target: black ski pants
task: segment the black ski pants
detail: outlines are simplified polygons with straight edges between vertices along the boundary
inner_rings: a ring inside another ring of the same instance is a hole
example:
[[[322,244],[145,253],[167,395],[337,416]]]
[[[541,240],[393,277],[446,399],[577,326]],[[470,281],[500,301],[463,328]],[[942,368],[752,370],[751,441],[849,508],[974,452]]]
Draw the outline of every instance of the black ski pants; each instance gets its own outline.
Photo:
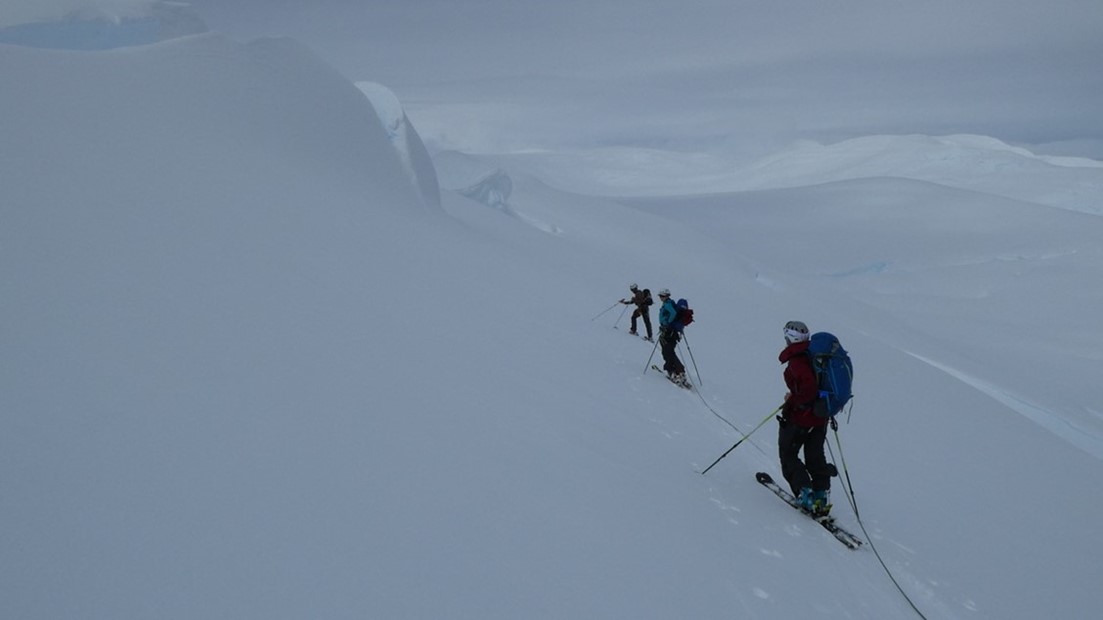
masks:
[[[782,421],[779,430],[779,457],[783,476],[789,484],[795,496],[799,496],[801,488],[810,487],[815,491],[829,490],[831,477],[835,470],[827,461],[825,453],[825,445],[827,434],[827,425],[809,428],[799,426],[787,421]],[[800,457],[800,452],[803,448],[804,454],[804,462]]]
[[[680,374],[685,372],[685,368],[675,353],[675,349],[680,339],[680,335],[675,331],[667,329],[660,330],[659,342],[664,362],[664,370],[670,374]]]
[[[631,329],[634,333],[637,329],[637,318],[642,316],[643,322],[646,328],[646,332],[649,339],[653,337],[652,326],[649,315],[649,311],[646,306],[640,307],[638,305],[631,316]]]

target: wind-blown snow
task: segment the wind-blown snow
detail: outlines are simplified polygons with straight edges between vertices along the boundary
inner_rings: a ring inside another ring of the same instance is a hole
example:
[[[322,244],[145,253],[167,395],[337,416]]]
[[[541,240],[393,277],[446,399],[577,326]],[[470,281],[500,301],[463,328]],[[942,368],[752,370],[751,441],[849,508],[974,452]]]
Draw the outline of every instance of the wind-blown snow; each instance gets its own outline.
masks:
[[[441,157],[441,206],[426,201],[370,100],[350,82],[293,41],[266,38],[246,45],[207,34],[101,53],[0,46],[0,266],[0,589],[0,616],[16,618],[225,617],[592,618],[915,618],[870,550],[849,551],[754,483],[755,470],[778,472],[770,422],[705,476],[698,473],[781,403],[780,326],[791,318],[839,335],[856,362],[855,405],[832,450],[852,481],[865,532],[835,482],[836,511],[842,524],[871,539],[902,588],[928,618],[1087,618],[1103,604],[1096,580],[1103,544],[1093,483],[1103,422],[1093,388],[1103,374],[1101,218],[1090,207],[1099,168],[1090,162],[1053,162],[972,138],[880,137],[783,153],[784,175],[755,167],[729,171],[735,192],[671,197],[687,188],[627,177],[603,184],[644,197],[615,199],[553,189],[531,157]],[[644,368],[653,345],[628,335],[621,304],[629,281],[687,298],[698,312],[683,350],[700,391],[680,391]],[[489,170],[511,179],[507,210],[453,192]],[[587,161],[557,160],[556,169],[584,180]]]
[[[415,129],[411,125],[398,99],[391,90],[380,84],[369,82],[361,82],[356,85],[369,98],[381,122],[405,169],[410,182],[418,191],[423,202],[434,207],[440,207],[439,186],[431,158]]]

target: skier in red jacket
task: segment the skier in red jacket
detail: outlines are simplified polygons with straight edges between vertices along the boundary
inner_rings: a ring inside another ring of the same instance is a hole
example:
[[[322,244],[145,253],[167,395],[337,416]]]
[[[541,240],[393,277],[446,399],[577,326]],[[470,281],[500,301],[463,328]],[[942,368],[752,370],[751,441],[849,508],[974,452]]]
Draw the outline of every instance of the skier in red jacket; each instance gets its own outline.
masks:
[[[783,375],[788,391],[779,417],[779,454],[782,473],[802,506],[814,514],[825,515],[830,511],[830,479],[836,472],[835,467],[826,461],[825,444],[829,419],[816,416],[812,408],[820,393],[810,357],[806,353],[809,343],[809,330],[802,321],[788,321],[783,330],[787,346],[779,355],[779,361],[786,365]],[[804,462],[799,458],[802,448],[804,452]]]

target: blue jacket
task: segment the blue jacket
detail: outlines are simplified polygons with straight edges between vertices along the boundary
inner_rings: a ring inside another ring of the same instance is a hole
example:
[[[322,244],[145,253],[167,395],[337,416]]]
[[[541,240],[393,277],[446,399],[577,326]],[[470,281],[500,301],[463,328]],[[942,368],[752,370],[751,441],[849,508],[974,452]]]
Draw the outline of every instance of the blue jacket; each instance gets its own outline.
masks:
[[[663,303],[659,313],[659,318],[660,328],[668,327],[677,330],[678,326],[674,323],[677,315],[677,308],[675,303],[671,298],[667,298]]]

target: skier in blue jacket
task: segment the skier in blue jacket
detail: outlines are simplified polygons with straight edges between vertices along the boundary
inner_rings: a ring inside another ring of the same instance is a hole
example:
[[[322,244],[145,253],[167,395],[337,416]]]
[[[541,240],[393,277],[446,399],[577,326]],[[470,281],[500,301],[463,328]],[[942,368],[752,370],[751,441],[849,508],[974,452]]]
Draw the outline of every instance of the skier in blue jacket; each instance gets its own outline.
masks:
[[[681,338],[680,334],[682,326],[677,323],[678,308],[671,298],[669,289],[664,288],[658,293],[662,304],[659,313],[660,332],[659,341],[664,361],[664,369],[672,380],[679,383],[688,384],[685,374],[685,367],[675,353],[675,349]]]

